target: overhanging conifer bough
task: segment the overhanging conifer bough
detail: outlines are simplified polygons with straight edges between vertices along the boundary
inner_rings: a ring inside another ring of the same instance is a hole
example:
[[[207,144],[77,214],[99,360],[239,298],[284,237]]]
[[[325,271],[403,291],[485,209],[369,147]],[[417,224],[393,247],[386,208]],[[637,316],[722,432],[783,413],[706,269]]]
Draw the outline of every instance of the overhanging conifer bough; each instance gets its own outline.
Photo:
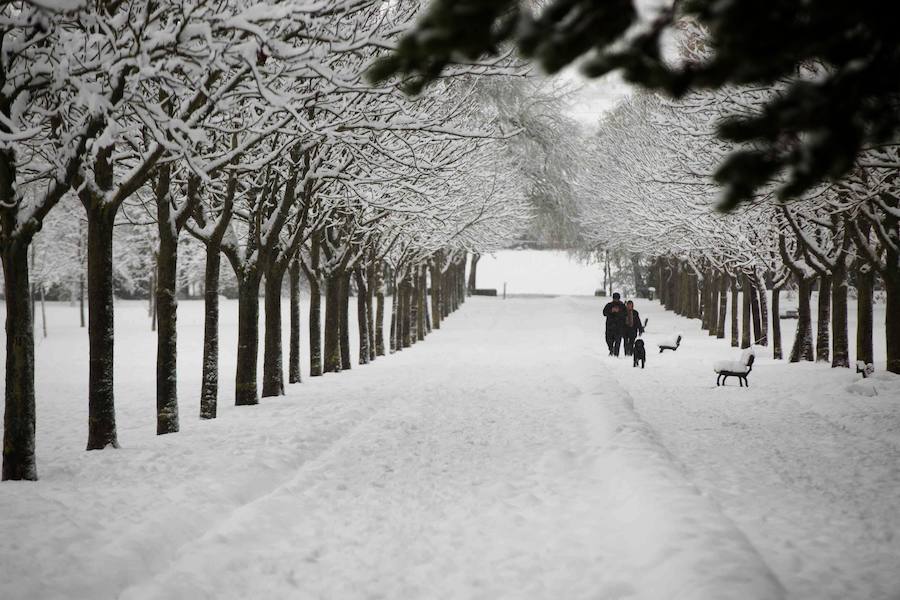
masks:
[[[652,23],[639,23],[633,0],[550,0],[536,13],[531,12],[532,3],[515,0],[434,0],[417,26],[400,40],[396,51],[376,61],[369,73],[375,82],[399,75],[407,92],[416,93],[453,64],[498,56],[504,44],[515,44],[523,55],[538,63],[551,74],[583,57],[582,70],[593,78],[619,69],[628,81],[678,96],[695,89],[716,88],[729,84],[780,85],[781,91],[758,112],[733,117],[720,124],[719,133],[724,140],[752,143],[752,148],[733,153],[719,168],[715,178],[725,186],[723,209],[752,199],[761,187],[776,179],[783,182],[778,191],[782,199],[796,198],[820,181],[845,174],[862,148],[894,139],[900,124],[900,5],[876,0],[837,2],[830,0],[696,0],[676,1],[674,10],[661,12]],[[660,36],[683,18],[695,19],[708,30],[711,59],[668,66],[661,57]]]

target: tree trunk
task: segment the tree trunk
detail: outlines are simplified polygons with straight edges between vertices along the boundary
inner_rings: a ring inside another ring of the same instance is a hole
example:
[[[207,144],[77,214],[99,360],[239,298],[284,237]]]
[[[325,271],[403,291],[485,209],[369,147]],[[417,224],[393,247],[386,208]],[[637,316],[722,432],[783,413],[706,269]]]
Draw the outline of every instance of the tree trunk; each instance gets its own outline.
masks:
[[[376,270],[376,304],[375,327],[375,350],[377,356],[385,356],[384,335],[383,329],[385,301],[383,272],[380,263]]]
[[[291,384],[301,382],[300,358],[300,271],[299,258],[291,261],[289,269],[290,317],[290,330],[288,380]]]
[[[783,359],[780,319],[780,288],[773,287],[772,296],[772,328],[773,350],[773,359]]]
[[[418,329],[418,277],[415,269],[410,269],[408,280],[408,292],[409,296],[408,300],[409,320],[409,335],[411,345],[413,345],[419,340]]]
[[[86,327],[85,309],[85,283],[84,268],[79,268],[79,303],[80,325],[81,329]]]
[[[366,305],[368,294],[368,290],[363,276],[359,267],[356,267],[353,272],[354,277],[357,287],[357,312],[359,343],[359,364],[362,365],[369,363],[369,344],[368,319]]]
[[[258,404],[257,381],[259,334],[259,288],[261,276],[258,271],[254,270],[239,275],[238,296],[238,342],[236,371],[235,406]]]
[[[426,307],[427,303],[426,296],[426,281],[423,268],[416,268],[416,279],[417,283],[416,287],[417,319],[417,325],[416,330],[417,334],[417,338],[420,342],[425,339],[426,332],[426,318],[427,320]]]
[[[401,295],[402,299],[401,303],[402,311],[401,316],[402,338],[402,344],[403,348],[409,348],[412,344],[411,336],[412,330],[412,316],[411,305],[412,287],[409,281],[409,276],[406,276],[401,285]]]
[[[683,283],[684,277],[679,263],[676,260],[673,270],[673,312],[679,316],[683,314],[684,300],[684,287]]]
[[[342,274],[340,284],[340,352],[342,369],[347,370],[351,369],[351,352],[349,340],[349,314],[350,282],[351,272],[345,270]]]
[[[760,302],[760,290],[758,289],[757,282],[748,277],[748,291],[750,295],[751,307],[751,312],[754,344],[760,345],[764,345],[764,337],[762,325]]]
[[[6,369],[2,480],[37,480],[35,444],[36,411],[35,407],[33,314],[31,304],[28,259],[28,246],[16,241],[7,241],[2,253],[6,310]]]
[[[428,269],[427,265],[423,265],[421,275],[421,284],[423,303],[423,307],[426,331],[427,334],[430,334],[432,330],[432,322],[429,307],[430,305],[428,295]]]
[[[157,312],[156,295],[158,287],[157,284],[157,264],[158,260],[154,255],[153,266],[150,273],[148,294],[149,298],[148,311],[148,315],[151,321],[151,331],[156,331],[157,317]]]
[[[886,314],[885,318],[887,359],[886,364],[888,372],[900,374],[900,275],[895,271],[883,277],[886,293]]]
[[[309,330],[310,373],[310,377],[315,377],[323,375],[321,304],[321,293],[319,279],[312,272],[308,278],[308,282],[310,287],[310,300],[308,326]]]
[[[200,403],[200,419],[215,419],[217,415],[218,381],[218,361],[219,339],[218,325],[219,317],[219,286],[220,264],[221,255],[217,244],[209,244],[207,248],[204,299],[205,304],[204,329],[204,340],[202,366],[202,379]]]
[[[738,298],[737,277],[731,278],[731,347],[739,347],[738,307]]]
[[[769,312],[769,306],[765,281],[757,272],[755,275],[755,286],[758,294],[758,298],[760,317],[760,324],[761,326],[760,335],[757,340],[757,344],[761,346],[768,346]]]
[[[367,339],[369,354],[368,358],[370,362],[374,361],[377,355],[376,351],[375,332],[375,308],[374,303],[376,284],[376,278],[375,273],[377,269],[377,263],[373,257],[366,267],[366,317],[368,338]]]
[[[700,302],[701,296],[700,292],[701,280],[699,276],[695,274],[691,274],[690,279],[690,317],[696,319],[701,319],[701,307]]]
[[[751,335],[750,331],[751,323],[751,300],[752,290],[748,276],[742,273],[741,278],[742,312],[741,327],[741,348],[744,349],[751,347]]]
[[[431,268],[431,301],[432,329],[440,329],[442,317],[441,298],[441,284],[440,261],[440,253],[437,253]]]
[[[667,309],[672,311],[678,314],[680,299],[679,290],[680,292],[680,275],[678,271],[678,265],[677,261],[672,261],[672,263],[669,267],[669,275],[667,280],[668,292],[668,300]]]
[[[447,318],[452,310],[450,299],[450,291],[452,287],[449,270],[446,272],[441,272],[441,283],[440,290],[441,294],[440,303],[442,320]]]
[[[829,361],[830,343],[829,329],[831,318],[830,312],[831,306],[831,277],[827,275],[821,275],[819,279],[819,289],[817,317],[816,356],[816,361]]]
[[[706,330],[713,331],[710,322],[710,315],[711,311],[709,310],[711,293],[711,278],[708,271],[704,277],[700,289],[701,300],[700,304],[701,324],[701,330]]]
[[[664,284],[664,270],[662,257],[659,257],[656,262],[657,279],[656,283],[657,285],[657,299],[665,309],[667,302],[666,286]]]
[[[857,326],[856,349],[856,359],[870,365],[874,362],[873,339],[873,328],[874,324],[873,307],[874,271],[867,265],[861,265],[857,270]]]
[[[270,397],[284,395],[283,355],[282,338],[282,316],[281,312],[283,275],[285,271],[273,260],[271,265],[266,274],[264,290],[265,296],[265,320],[262,397]]]
[[[718,278],[713,271],[710,271],[707,281],[709,289],[708,303],[706,310],[709,316],[709,335],[714,336],[718,335],[719,327],[719,316],[720,312],[719,301],[719,291],[720,287]]]
[[[397,283],[394,278],[392,287],[393,291],[391,313],[390,328],[389,341],[391,353],[399,350],[398,337],[398,326],[399,320],[398,318],[400,303]]]
[[[832,286],[831,290],[832,298],[832,367],[841,367],[848,368],[850,364],[849,359],[848,320],[848,294],[847,271],[843,256],[841,256],[837,262],[832,274]]]
[[[807,280],[801,279],[798,282],[798,321],[796,334],[790,357],[790,362],[810,361],[814,360],[812,340],[810,296],[811,294],[811,282]]]
[[[326,279],[325,316],[324,373],[336,373],[341,371],[340,313],[341,291],[341,275],[335,272],[328,275]]]
[[[113,248],[112,246],[115,212],[93,207],[88,214],[88,297],[89,319],[89,424],[87,450],[101,449],[111,446],[118,449],[114,396],[114,361]]]
[[[159,250],[157,258],[155,303],[157,319],[156,402],[157,406],[157,435],[172,433],[179,431],[177,392],[177,235],[173,228],[161,220],[159,228]]]
[[[477,282],[477,265],[480,259],[480,254],[476,252],[472,254],[468,279],[468,292],[470,295],[475,293]]]
[[[609,256],[608,251],[604,251],[604,259],[603,272],[604,282],[603,284],[605,293],[610,296],[612,293],[609,287],[610,282],[609,271]]]
[[[458,285],[457,289],[458,307],[461,307],[465,302],[467,297],[466,290],[465,270],[466,266],[465,257],[459,264],[457,276]]]
[[[724,273],[720,273],[719,282],[720,287],[719,292],[719,299],[716,337],[724,340],[725,336],[727,313],[729,277]]]

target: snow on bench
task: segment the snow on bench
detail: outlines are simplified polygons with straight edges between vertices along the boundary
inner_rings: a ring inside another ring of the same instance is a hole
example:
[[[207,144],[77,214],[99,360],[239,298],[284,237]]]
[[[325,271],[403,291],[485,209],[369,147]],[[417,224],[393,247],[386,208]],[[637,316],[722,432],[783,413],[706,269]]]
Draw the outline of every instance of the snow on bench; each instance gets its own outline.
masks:
[[[736,361],[719,361],[714,364],[714,371],[718,374],[717,379],[717,386],[724,385],[728,377],[737,377],[739,380],[740,387],[750,387],[746,377],[751,372],[753,363],[755,359],[755,355],[751,347],[742,353],[740,360]]]
[[[658,344],[659,350],[662,354],[665,350],[671,350],[676,351],[679,347],[682,339],[682,335],[678,334],[677,337],[668,339]]]

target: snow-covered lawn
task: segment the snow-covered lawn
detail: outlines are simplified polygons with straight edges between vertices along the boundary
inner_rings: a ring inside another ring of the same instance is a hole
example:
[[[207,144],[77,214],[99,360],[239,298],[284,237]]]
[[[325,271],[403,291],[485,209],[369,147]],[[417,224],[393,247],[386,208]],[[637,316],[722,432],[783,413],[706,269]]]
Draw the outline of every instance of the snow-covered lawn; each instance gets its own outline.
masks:
[[[232,407],[234,304],[224,305],[221,418],[207,423],[196,419],[202,314],[200,302],[181,302],[179,328],[182,432],[158,438],[155,433],[153,373],[155,346],[143,303],[119,302],[117,309],[117,402],[122,450],[85,453],[87,345],[73,307],[52,306],[50,336],[38,346],[38,481],[0,485],[0,598],[781,598],[895,598],[900,589],[900,387],[896,379],[877,380],[879,395],[868,398],[845,390],[858,376],[819,365],[786,365],[759,354],[748,388],[716,388],[711,362],[740,353],[723,341],[701,334],[698,322],[682,320],[643,300],[637,306],[649,320],[647,369],[605,356],[600,312],[603,299],[562,297],[534,299],[473,298],[422,344],[346,373],[310,379],[255,407]],[[686,336],[678,353],[655,354],[654,339],[677,331]]]

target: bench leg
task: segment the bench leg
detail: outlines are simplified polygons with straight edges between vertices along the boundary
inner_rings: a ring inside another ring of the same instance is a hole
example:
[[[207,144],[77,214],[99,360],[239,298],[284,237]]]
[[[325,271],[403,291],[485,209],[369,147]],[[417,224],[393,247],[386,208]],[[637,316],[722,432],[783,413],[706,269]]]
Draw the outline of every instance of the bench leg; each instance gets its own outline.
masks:
[[[749,382],[747,378],[746,377],[742,378],[744,379],[745,387],[748,387],[749,389]]]
[[[721,382],[721,375],[718,375],[716,381],[716,385],[719,386],[721,385],[720,380]]]

